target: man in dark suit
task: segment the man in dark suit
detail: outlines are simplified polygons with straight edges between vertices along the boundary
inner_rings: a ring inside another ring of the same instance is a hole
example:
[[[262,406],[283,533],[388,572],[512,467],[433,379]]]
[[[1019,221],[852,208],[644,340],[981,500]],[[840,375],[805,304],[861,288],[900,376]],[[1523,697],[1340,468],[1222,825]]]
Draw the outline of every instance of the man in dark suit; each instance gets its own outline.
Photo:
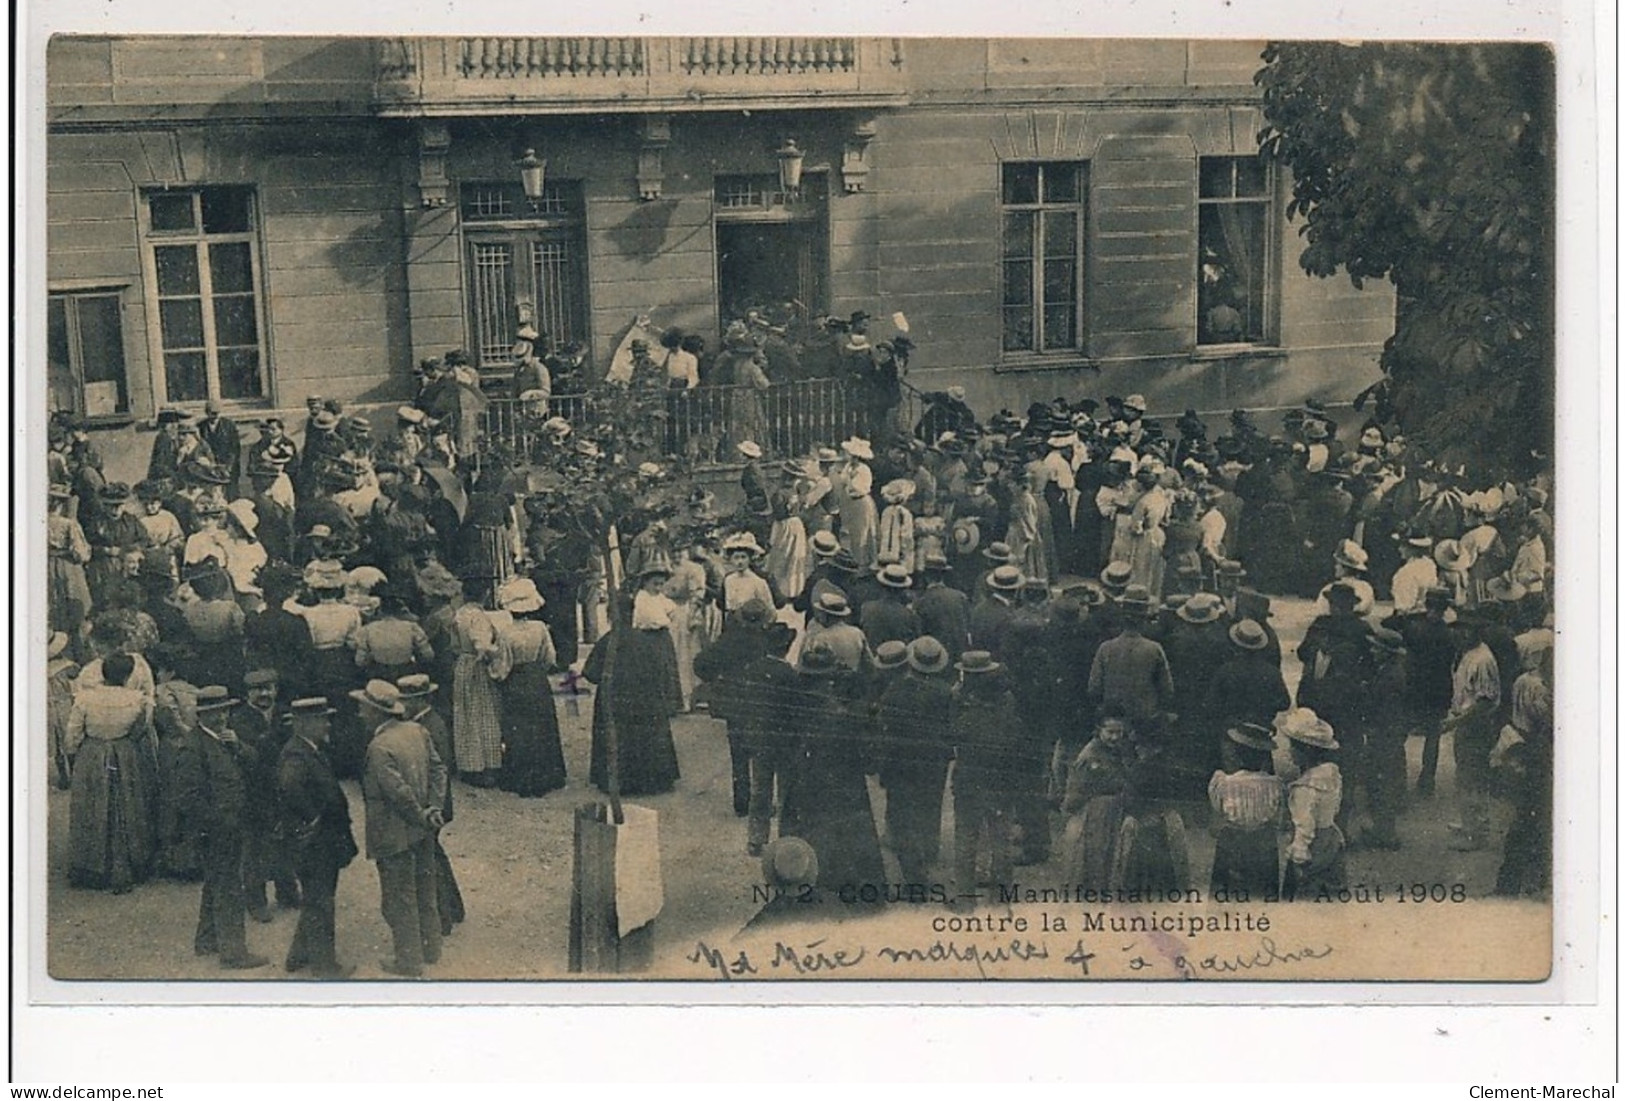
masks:
[[[222,968],[237,970],[261,967],[268,963],[267,958],[249,953],[246,938],[242,866],[246,796],[244,769],[252,755],[225,722],[235,702],[223,686],[213,685],[198,690],[195,726],[186,732],[176,768],[180,804],[188,809],[188,821],[197,837],[204,877],[194,948],[198,955],[218,954]]]
[[[956,661],[969,644],[970,602],[965,593],[946,584],[950,567],[945,555],[930,553],[924,561],[925,590],[915,598],[913,606],[921,634],[934,637],[946,648],[951,661]]]
[[[413,674],[397,680],[406,718],[424,727],[429,733],[436,751],[449,769],[455,758],[452,734],[445,720],[432,704],[438,688],[427,674]],[[437,833],[434,840],[437,875],[436,885],[442,935],[449,936],[454,926],[463,922],[466,915],[464,902],[452,866]],[[442,807],[442,817],[445,824],[452,823],[454,816],[453,797],[448,783]]]
[[[331,711],[324,696],[295,700],[291,705],[291,733],[277,763],[277,788],[282,826],[303,892],[303,906],[284,967],[291,973],[307,968],[317,978],[344,978],[355,969],[338,964],[335,942],[335,896],[339,874],[357,854],[347,799],[335,777],[326,754]]]
[[[282,472],[281,468],[260,457],[251,461],[248,471],[251,490],[250,498],[260,523],[256,533],[270,558],[292,562],[295,543],[294,511],[273,496],[272,489]]]
[[[199,427],[200,436],[214,456],[216,463],[229,474],[228,491],[235,495],[241,468],[242,445],[238,428],[234,422],[223,417],[219,403],[211,399],[205,404],[205,415]]]
[[[264,885],[268,879],[274,881],[277,904],[290,909],[298,906],[299,889],[292,869],[276,841],[278,760],[287,734],[278,705],[279,675],[275,668],[264,667],[250,670],[244,677],[245,702],[232,713],[231,726],[241,742],[252,751],[253,765],[246,767],[245,844],[243,871],[246,905],[249,913],[262,924],[272,921]]]
[[[381,964],[386,972],[405,977],[421,977],[425,965],[439,962],[442,935],[436,885],[435,835],[444,823],[443,809],[449,774],[425,726],[405,719],[405,707],[396,684],[375,679],[349,695],[359,703],[363,725],[375,727],[367,750],[363,784],[366,807],[366,845],[368,858],[376,861],[381,889],[381,911],[392,932],[394,956]]]

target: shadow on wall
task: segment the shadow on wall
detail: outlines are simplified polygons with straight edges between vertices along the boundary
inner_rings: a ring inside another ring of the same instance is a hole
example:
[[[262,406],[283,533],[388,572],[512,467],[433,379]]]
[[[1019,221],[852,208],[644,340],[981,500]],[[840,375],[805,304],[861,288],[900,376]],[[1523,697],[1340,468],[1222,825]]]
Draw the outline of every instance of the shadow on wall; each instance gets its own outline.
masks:
[[[627,259],[648,263],[681,242],[667,241],[672,221],[678,208],[676,199],[662,199],[642,203],[632,208],[629,214],[605,234],[617,254]],[[691,229],[691,233],[704,233],[706,226]]]

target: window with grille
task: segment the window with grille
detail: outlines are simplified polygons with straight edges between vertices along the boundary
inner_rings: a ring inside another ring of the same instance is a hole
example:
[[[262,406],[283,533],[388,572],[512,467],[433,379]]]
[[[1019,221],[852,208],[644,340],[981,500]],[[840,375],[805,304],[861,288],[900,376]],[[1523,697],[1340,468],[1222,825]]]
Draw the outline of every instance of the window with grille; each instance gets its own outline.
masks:
[[[542,353],[571,341],[588,342],[585,247],[585,206],[579,184],[571,181],[548,182],[541,200],[529,201],[518,186],[499,183],[464,183],[459,199],[466,233],[470,323],[477,365],[497,369],[511,364],[516,331],[526,319],[543,334]]]
[[[266,394],[263,292],[254,194],[251,188],[220,186],[146,193],[143,201],[143,218],[149,266],[149,292],[157,303],[153,315],[162,373],[161,398],[171,403],[259,399]]]
[[[719,216],[726,217],[731,214],[749,216],[774,213],[789,216],[815,217],[826,197],[827,181],[822,173],[808,172],[802,178],[800,195],[793,198],[782,189],[777,174],[746,175],[720,175],[715,178],[714,207]]]
[[[76,412],[90,418],[116,416],[129,413],[129,396],[123,340],[121,289],[114,288],[50,294],[48,300],[47,337],[49,402],[52,409]]]
[[[1267,342],[1269,317],[1272,190],[1269,166],[1258,156],[1219,156],[1199,158],[1199,188],[1197,342],[1201,345]]]
[[[1034,354],[1074,352],[1082,345],[1082,248],[1085,210],[1086,166],[1077,162],[1006,163],[1002,168],[1002,346],[1005,353]]]

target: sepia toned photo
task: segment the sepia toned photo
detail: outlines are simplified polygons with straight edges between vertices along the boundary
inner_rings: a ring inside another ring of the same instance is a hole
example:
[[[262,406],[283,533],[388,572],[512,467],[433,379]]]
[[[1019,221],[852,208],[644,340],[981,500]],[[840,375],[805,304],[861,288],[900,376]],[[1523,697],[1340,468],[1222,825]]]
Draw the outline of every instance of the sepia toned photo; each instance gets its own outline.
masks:
[[[44,275],[21,289],[47,368],[38,444],[50,453],[23,515],[44,533],[43,714],[19,788],[37,793],[44,967],[65,998],[89,981],[251,982],[268,1002],[326,983],[601,980],[1542,981],[1553,971],[1558,56],[1544,43],[904,37],[253,37],[60,34],[45,53]]]

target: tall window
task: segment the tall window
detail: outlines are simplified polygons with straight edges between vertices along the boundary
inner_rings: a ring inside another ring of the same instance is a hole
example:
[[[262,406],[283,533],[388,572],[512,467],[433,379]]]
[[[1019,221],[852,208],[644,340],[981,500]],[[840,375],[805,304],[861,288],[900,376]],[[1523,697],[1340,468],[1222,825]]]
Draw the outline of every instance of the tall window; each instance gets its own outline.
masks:
[[[164,398],[170,402],[199,402],[207,399],[248,400],[265,396],[265,368],[262,277],[259,266],[255,201],[251,188],[221,186],[147,193],[143,204],[157,306],[157,327],[162,359]]]
[[[556,347],[572,340],[588,341],[585,248],[585,207],[579,183],[547,182],[540,200],[528,200],[519,186],[505,183],[466,183],[461,187],[461,212],[467,246],[470,325],[479,366],[500,367],[510,364],[515,331],[522,320],[529,320]]]
[[[1267,338],[1268,257],[1270,252],[1271,194],[1269,167],[1257,156],[1201,157],[1199,167],[1198,344],[1263,343]]]
[[[1003,267],[1003,349],[1007,352],[1043,353],[1075,350],[1081,344],[1081,278],[1084,213],[1085,167],[1077,163],[1007,163],[1002,169]]]
[[[129,413],[129,398],[121,319],[121,298],[119,288],[49,294],[47,325],[50,408],[74,412],[93,418]]]

